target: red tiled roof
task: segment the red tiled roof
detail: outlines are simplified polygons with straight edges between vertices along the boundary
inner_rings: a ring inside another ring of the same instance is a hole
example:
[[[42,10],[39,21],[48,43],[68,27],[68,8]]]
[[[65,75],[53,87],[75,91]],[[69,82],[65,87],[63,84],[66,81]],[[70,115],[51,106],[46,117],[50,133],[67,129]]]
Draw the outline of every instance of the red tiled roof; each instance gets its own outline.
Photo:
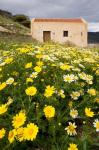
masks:
[[[83,19],[72,19],[58,18],[36,18],[35,17],[34,22],[65,22],[78,23],[84,23]]]

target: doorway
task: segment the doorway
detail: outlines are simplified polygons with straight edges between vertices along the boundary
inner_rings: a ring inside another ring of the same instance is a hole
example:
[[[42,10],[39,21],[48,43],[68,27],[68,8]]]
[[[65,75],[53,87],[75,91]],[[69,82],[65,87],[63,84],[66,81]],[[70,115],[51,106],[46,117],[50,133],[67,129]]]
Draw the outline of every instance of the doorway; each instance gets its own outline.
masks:
[[[51,31],[43,31],[43,42],[46,42],[51,41]]]

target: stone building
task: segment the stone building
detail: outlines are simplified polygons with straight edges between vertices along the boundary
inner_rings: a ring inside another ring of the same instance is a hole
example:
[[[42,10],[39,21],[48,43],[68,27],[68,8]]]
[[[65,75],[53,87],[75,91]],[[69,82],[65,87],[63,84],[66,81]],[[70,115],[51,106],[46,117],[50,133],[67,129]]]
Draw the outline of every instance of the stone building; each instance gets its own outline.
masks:
[[[41,42],[45,42],[52,41],[56,42],[63,43],[69,42],[81,47],[86,47],[87,45],[87,22],[83,19],[68,19],[50,18],[52,19],[46,18],[35,18],[31,20],[31,33],[33,38]]]

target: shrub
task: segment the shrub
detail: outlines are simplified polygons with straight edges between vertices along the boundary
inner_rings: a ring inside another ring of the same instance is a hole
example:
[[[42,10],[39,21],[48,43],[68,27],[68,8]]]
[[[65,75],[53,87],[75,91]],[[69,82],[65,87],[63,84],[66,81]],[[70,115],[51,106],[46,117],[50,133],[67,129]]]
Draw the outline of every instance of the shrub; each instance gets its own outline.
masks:
[[[23,25],[27,27],[30,27],[30,21],[29,17],[28,17],[24,15],[18,14],[20,15],[14,15],[13,18],[14,21],[18,22]]]

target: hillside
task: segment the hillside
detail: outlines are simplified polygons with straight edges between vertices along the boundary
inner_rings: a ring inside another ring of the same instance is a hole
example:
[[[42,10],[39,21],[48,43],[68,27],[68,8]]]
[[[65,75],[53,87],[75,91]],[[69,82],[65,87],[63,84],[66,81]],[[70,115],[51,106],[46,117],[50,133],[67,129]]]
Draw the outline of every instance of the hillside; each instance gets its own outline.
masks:
[[[9,30],[10,32],[22,34],[29,34],[30,30],[30,29],[25,27],[25,26],[22,25],[17,22],[14,21],[12,16],[11,13],[4,11],[0,10],[0,26]]]
[[[12,13],[8,12],[9,11],[0,10],[0,41],[8,43],[10,42],[14,42],[17,43],[15,42],[22,43],[32,43],[33,41],[33,40],[30,34],[30,28],[28,28],[21,24],[16,21],[14,21]]]

